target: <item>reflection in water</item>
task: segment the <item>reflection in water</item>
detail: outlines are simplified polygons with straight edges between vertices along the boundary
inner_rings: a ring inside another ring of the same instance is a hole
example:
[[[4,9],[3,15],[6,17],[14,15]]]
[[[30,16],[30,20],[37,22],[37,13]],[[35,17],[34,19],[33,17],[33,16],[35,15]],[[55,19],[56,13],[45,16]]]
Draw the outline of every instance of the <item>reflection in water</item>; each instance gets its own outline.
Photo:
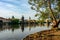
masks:
[[[24,32],[24,28],[28,27],[30,32],[31,30],[31,28],[36,28],[37,25],[35,24],[27,24],[29,25],[25,24],[20,24],[22,25],[0,25],[0,31],[7,29],[12,31],[13,33],[15,29],[19,29],[20,28],[22,32]],[[39,25],[38,24],[38,26],[39,26]]]
[[[20,26],[22,32],[24,32],[24,28],[28,27],[30,32],[32,27],[33,28],[34,28],[38,25],[34,24],[27,24],[29,25],[25,24],[20,24],[22,25],[0,25],[0,31],[2,29],[3,30],[7,29],[12,31],[13,33],[15,29],[19,29]]]
[[[27,36],[28,35],[39,31],[47,29],[47,27],[42,27],[38,26],[35,24],[30,24],[28,25],[22,24],[20,25],[1,25],[0,30],[0,40],[20,40]],[[1,33],[1,31],[2,31],[2,32]]]
[[[2,26],[4,25],[0,25],[0,31],[2,31]]]
[[[24,31],[24,24],[21,24],[21,29],[23,33]]]
[[[32,26],[31,25],[27,26],[29,27],[29,31],[30,31]]]
[[[3,22],[4,21],[0,20],[0,28],[2,28]]]
[[[19,28],[19,25],[11,25],[12,32],[14,32],[14,30]]]
[[[32,24],[28,24],[29,30],[29,32],[34,25]]]
[[[3,25],[0,25],[0,27],[1,29]]]
[[[12,28],[12,32],[14,32],[14,28]]]

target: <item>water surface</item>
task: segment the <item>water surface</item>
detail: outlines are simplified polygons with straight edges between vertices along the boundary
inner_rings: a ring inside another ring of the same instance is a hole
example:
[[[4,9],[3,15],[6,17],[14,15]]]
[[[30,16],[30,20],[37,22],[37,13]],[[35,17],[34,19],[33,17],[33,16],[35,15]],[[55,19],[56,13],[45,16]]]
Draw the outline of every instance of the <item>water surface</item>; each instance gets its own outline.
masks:
[[[46,30],[51,29],[49,27],[36,25],[28,25],[30,26],[26,25],[2,25],[4,26],[0,27],[0,40],[21,40],[25,37],[30,34],[32,34],[36,32],[43,31],[41,30]]]

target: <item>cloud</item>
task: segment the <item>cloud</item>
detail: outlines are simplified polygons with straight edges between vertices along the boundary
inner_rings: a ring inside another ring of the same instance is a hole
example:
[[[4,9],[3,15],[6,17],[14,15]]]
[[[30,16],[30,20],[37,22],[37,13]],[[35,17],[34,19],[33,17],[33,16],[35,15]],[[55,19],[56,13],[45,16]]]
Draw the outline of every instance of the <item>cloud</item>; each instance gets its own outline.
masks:
[[[12,8],[16,8],[18,6],[15,6],[15,5],[3,2],[0,2],[0,7],[8,8],[6,7]]]
[[[17,6],[6,2],[7,1],[11,2],[9,1],[14,2],[16,0],[1,0],[3,1],[0,0],[0,16],[2,17],[6,17],[17,16],[19,15],[19,12],[20,8],[19,10]]]
[[[7,17],[12,16],[14,12],[12,12],[12,11],[0,8],[0,16],[3,17]]]
[[[12,18],[10,17],[15,16],[17,18],[21,19],[22,15],[24,15],[25,19],[30,19],[28,18],[32,16],[32,19],[36,18],[34,16],[35,14],[30,12],[28,13],[21,13],[9,10],[7,10],[3,8],[4,9],[0,8],[0,17],[9,18],[9,17]]]
[[[26,20],[27,18],[28,20],[29,16],[33,18],[31,19],[35,19],[34,14],[35,16],[35,12],[30,9],[30,5],[28,4],[27,0],[21,1],[23,0],[0,0],[0,16],[3,17],[8,18],[14,16],[17,18],[21,18],[23,14]]]
[[[30,8],[30,5],[25,4],[21,4],[22,7],[25,7]]]

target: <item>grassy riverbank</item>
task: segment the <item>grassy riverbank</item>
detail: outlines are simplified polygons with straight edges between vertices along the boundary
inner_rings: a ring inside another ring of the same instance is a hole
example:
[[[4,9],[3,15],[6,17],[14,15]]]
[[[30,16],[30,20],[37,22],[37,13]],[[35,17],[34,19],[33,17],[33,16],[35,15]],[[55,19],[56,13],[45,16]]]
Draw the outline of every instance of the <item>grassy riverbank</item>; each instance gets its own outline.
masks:
[[[52,30],[47,30],[39,32],[32,34],[29,35],[22,40],[60,40],[60,29],[50,29]]]

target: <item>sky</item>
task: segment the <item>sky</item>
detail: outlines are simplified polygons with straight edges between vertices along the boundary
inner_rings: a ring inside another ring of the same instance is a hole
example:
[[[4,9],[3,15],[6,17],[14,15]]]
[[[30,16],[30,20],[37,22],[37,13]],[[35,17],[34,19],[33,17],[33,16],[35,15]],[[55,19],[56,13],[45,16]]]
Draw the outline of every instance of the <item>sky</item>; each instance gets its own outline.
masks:
[[[13,16],[20,19],[22,16],[23,14],[26,20],[27,19],[28,19],[30,15],[31,19],[35,19],[37,18],[33,15],[35,15],[37,13],[31,9],[31,5],[28,4],[28,0],[0,0],[0,17],[9,18],[11,18]]]

